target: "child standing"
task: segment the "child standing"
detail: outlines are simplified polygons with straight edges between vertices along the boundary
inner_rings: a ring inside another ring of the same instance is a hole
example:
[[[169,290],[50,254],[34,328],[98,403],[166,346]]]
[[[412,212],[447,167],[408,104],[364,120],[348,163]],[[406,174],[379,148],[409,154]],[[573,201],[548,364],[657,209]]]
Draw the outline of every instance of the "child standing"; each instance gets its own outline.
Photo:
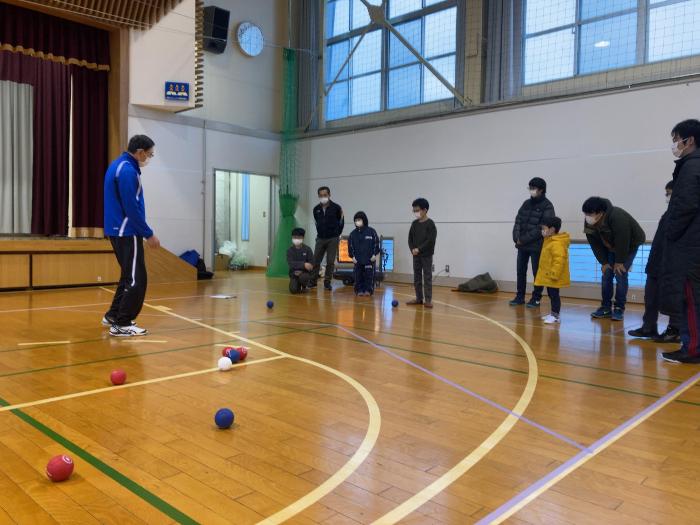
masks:
[[[287,258],[289,269],[290,282],[289,287],[290,293],[295,294],[301,293],[308,287],[312,277],[311,272],[314,267],[313,249],[303,243],[305,234],[305,230],[301,228],[295,228],[292,232],[292,245],[287,252]]]
[[[429,208],[429,202],[423,198],[417,198],[412,204],[414,214],[416,218],[413,222],[409,231],[408,240],[409,247],[413,256],[414,282],[416,298],[406,303],[410,305],[422,305],[426,308],[433,308],[432,301],[432,274],[433,258],[437,233],[436,225],[427,215]]]
[[[354,215],[355,230],[350,234],[348,242],[348,248],[349,254],[353,261],[354,265],[355,294],[359,296],[368,296],[373,295],[374,285],[374,276],[377,257],[380,255],[380,240],[378,235],[374,229],[368,226],[368,220],[367,216],[364,212],[360,211]]]
[[[542,219],[541,230],[544,241],[540,257],[539,266],[534,285],[547,287],[547,291],[551,304],[551,313],[541,319],[547,324],[560,323],[560,314],[561,308],[560,289],[570,286],[569,255],[570,236],[567,232],[560,233],[562,222],[558,216]]]

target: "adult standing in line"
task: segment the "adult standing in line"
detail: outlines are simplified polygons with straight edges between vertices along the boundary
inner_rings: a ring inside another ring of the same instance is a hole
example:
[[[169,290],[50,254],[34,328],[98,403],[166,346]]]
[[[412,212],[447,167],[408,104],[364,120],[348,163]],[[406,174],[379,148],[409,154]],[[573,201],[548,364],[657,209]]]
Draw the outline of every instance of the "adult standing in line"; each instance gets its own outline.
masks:
[[[309,287],[312,288],[316,286],[319,275],[321,263],[326,256],[326,268],[324,278],[324,290],[332,291],[331,283],[339,244],[339,239],[342,234],[344,226],[344,214],[341,206],[331,200],[331,192],[328,186],[321,186],[317,191],[319,202],[312,210],[317,231],[317,235],[314,252],[314,264],[313,275]]]
[[[529,183],[530,198],[523,203],[517,214],[513,229],[513,241],[517,250],[517,288],[516,297],[509,303],[512,307],[525,304],[528,264],[531,260],[533,276],[537,275],[543,239],[541,232],[542,220],[555,217],[554,205],[546,198],[547,186],[546,181],[536,176]],[[527,304],[527,308],[539,308],[543,291],[543,286],[535,286],[530,300]]]
[[[141,168],[145,167],[154,155],[154,141],[146,135],[135,135],[130,139],[127,151],[111,163],[106,172],[104,184],[104,233],[110,240],[121,271],[119,284],[109,311],[103,316],[102,325],[110,326],[109,335],[116,337],[146,336],[149,331],[136,325],[135,320],[141,311],[145,298],[147,286],[147,275],[144,257],[144,238],[150,248],[160,248],[160,242],[146,221],[144,198],[141,182]]]
[[[697,146],[700,142],[700,121],[693,119],[678,123],[671,132],[673,154],[678,157],[673,175],[674,184],[673,191],[669,205],[666,227],[666,245],[664,253],[661,286],[662,295],[661,304],[661,312],[671,316],[680,315],[681,348],[674,352],[663,353],[662,357],[667,361],[681,363],[700,363],[699,335],[700,323],[700,151]]]

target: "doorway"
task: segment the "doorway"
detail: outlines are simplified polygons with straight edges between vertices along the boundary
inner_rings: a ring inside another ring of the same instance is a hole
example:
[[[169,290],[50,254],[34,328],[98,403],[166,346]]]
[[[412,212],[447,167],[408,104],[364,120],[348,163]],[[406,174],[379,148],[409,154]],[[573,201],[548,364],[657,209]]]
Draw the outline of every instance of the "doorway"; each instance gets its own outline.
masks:
[[[215,269],[219,270],[228,269],[267,268],[270,244],[271,177],[243,172],[215,169],[215,224],[214,241]]]

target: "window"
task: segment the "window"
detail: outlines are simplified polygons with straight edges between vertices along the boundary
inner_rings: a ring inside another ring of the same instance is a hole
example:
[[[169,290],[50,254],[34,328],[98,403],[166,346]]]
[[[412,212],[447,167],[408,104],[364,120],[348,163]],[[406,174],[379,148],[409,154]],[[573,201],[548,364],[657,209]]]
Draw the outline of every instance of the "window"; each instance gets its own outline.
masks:
[[[700,54],[700,0],[526,0],[524,13],[523,72],[522,82],[526,85],[544,82],[664,60]]]
[[[241,241],[250,241],[250,174],[242,174],[241,181]]]
[[[335,120],[390,109],[394,109],[451,98],[452,94],[395,35],[385,29],[377,29],[366,34],[347,65],[343,65],[369,21],[367,9],[360,0],[326,0],[326,34],[324,83],[327,90],[337,78],[326,98],[326,120]],[[454,85],[457,60],[457,0],[389,0],[388,5],[388,20],[404,38],[447,80]],[[381,0],[370,0],[371,4],[380,5]]]
[[[596,259],[588,243],[571,243],[569,251],[571,281],[582,283],[600,283],[601,277],[601,267],[599,263]],[[633,287],[637,287],[644,288],[646,281],[646,275],[644,271],[646,266],[651,246],[650,244],[644,244],[639,249],[629,274],[629,285]]]

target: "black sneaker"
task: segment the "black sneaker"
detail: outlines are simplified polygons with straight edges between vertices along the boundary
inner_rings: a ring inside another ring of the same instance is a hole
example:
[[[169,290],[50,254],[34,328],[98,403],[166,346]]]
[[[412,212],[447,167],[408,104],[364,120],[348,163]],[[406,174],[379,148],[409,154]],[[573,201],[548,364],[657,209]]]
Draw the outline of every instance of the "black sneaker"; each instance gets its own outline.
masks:
[[[611,317],[612,321],[623,321],[624,319],[624,310],[620,308],[614,308]]]
[[[540,306],[541,301],[534,298],[530,298],[532,299],[526,304],[526,307],[530,309],[539,308]]]
[[[647,330],[642,327],[628,331],[628,335],[636,338],[645,339],[654,339],[659,337],[658,331],[654,330]]]
[[[524,299],[519,297],[516,297],[508,303],[511,306],[518,306],[526,304]]]
[[[333,288],[332,287],[331,282],[327,281],[325,281],[324,284],[324,289],[328,291],[332,291]]]
[[[612,316],[612,311],[610,308],[600,307],[595,311],[591,313],[591,317],[595,319],[602,319],[611,318]]]
[[[671,343],[675,344],[680,343],[680,335],[678,331],[672,328],[667,328],[663,333],[653,337],[654,342],[662,344],[669,344]]]
[[[685,349],[681,349],[673,352],[662,353],[662,358],[668,362],[686,364],[700,364],[700,353],[693,356],[689,355]]]

